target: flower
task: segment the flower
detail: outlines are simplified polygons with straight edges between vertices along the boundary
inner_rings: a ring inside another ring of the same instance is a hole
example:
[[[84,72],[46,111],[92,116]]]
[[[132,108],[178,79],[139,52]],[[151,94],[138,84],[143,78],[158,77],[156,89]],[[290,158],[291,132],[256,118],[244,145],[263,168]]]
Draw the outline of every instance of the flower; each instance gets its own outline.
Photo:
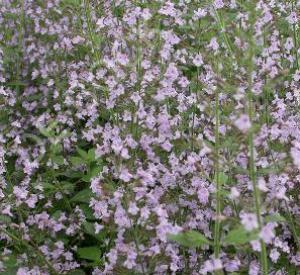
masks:
[[[251,231],[258,228],[258,222],[255,214],[251,213],[242,213],[240,214],[241,220],[241,222],[243,226],[244,226],[247,231]]]

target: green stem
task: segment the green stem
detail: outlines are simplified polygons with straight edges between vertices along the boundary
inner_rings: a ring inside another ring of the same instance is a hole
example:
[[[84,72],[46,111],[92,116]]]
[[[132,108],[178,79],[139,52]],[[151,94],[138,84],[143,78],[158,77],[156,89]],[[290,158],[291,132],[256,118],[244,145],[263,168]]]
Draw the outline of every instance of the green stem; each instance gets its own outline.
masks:
[[[221,35],[226,45],[228,52],[229,50],[230,56],[231,58],[235,58],[234,57],[233,51],[231,46],[230,41],[226,33],[225,25],[219,13],[216,9],[214,9],[217,20],[218,25],[221,33]]]
[[[217,89],[215,99],[215,115],[216,119],[215,132],[215,171],[216,193],[216,218],[214,226],[214,252],[215,258],[218,258],[220,253],[220,226],[221,206],[221,184],[219,174],[220,174],[219,159],[220,155],[219,148],[220,139],[219,130],[220,123],[219,102],[219,93]]]
[[[21,0],[20,3],[20,17],[18,27],[18,48],[16,74],[16,81],[17,85],[16,86],[17,100],[17,104],[20,104],[20,98],[21,88],[19,83],[21,83],[21,74],[22,68],[21,64],[22,62],[22,58],[23,40],[24,40],[23,35],[25,23],[25,19],[24,2],[25,1]]]
[[[28,251],[32,250],[34,247],[34,250],[36,253],[39,259],[46,264],[52,274],[58,274],[56,270],[53,268],[51,264],[40,251],[36,244],[31,241],[26,241],[18,237],[12,233],[3,228],[1,230],[12,239],[16,241],[16,243],[21,244],[27,247]]]
[[[95,56],[99,66],[100,62],[101,63],[99,51],[97,50],[97,46],[95,40],[91,19],[90,9],[89,0],[84,0],[84,7],[85,15],[87,23],[88,31],[89,38],[92,45],[92,48],[94,56]]]
[[[253,128],[254,120],[254,116],[255,108],[253,105],[254,98],[253,100],[252,86],[253,84],[252,78],[252,74],[254,70],[254,64],[253,59],[255,55],[254,52],[255,46],[256,46],[252,35],[250,39],[248,57],[249,62],[248,75],[248,83],[247,100],[248,114],[251,126],[248,132],[248,148],[250,156],[249,163],[249,176],[251,181],[254,195],[254,201],[256,216],[258,223],[259,230],[261,230],[263,225],[263,221],[261,213],[261,196],[260,191],[257,185],[257,176],[255,160],[254,131],[254,126]],[[260,256],[262,275],[268,275],[268,264],[267,251],[265,243],[260,239],[261,251]],[[255,8],[251,11],[253,22],[255,21],[256,13]],[[254,33],[254,26],[251,22],[251,29]]]
[[[256,170],[254,155],[254,149],[253,126],[249,129],[248,142],[249,150],[250,154],[249,169],[249,173],[250,179],[252,183],[254,195],[255,207],[256,215],[260,230],[262,228],[262,224],[261,209],[260,210],[261,204],[260,191],[257,185]],[[261,259],[262,271],[264,275],[268,275],[268,267],[267,252],[265,243],[261,240],[260,242],[261,246]],[[253,124],[253,105],[252,100],[253,102],[251,91],[249,91],[248,94],[248,113],[251,125]]]
[[[297,43],[298,41],[296,28],[296,24],[294,22],[293,27],[293,33],[294,47],[295,51],[296,65],[297,69],[299,70],[300,67],[298,55],[298,43]],[[292,11],[294,11],[294,2],[292,2]]]

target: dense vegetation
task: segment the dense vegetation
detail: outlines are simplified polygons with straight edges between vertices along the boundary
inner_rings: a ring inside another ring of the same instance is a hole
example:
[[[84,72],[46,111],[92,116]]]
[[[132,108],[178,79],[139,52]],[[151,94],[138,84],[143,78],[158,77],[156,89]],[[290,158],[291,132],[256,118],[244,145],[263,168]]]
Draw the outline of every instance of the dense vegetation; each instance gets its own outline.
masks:
[[[126,275],[143,274],[264,274],[299,274],[300,266],[300,115],[300,2],[296,0],[249,1],[237,0],[194,1],[128,0],[0,0],[0,270],[1,274],[33,275],[44,274],[101,274]]]

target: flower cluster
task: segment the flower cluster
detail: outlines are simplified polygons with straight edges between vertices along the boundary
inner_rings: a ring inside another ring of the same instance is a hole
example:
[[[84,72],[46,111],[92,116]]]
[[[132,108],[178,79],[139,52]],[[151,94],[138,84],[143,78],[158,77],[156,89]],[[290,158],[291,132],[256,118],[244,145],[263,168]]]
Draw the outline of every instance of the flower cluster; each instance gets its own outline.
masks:
[[[0,155],[0,271],[16,274],[222,274],[296,274],[300,267],[300,199],[299,195],[300,169],[300,1],[237,1],[233,0],[193,1],[188,0],[166,1],[11,0],[3,0],[0,4]]]

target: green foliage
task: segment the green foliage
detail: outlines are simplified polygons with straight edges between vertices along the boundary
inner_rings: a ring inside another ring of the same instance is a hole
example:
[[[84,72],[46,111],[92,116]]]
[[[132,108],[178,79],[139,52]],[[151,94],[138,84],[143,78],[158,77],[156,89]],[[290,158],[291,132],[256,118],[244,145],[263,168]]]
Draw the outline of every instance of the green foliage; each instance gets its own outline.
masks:
[[[176,242],[181,245],[185,247],[192,248],[200,247],[203,245],[210,245],[211,243],[204,235],[199,232],[192,230],[193,231],[188,231],[180,233],[175,235],[173,234],[169,234],[168,236],[169,240],[175,241]]]
[[[237,228],[230,231],[229,232],[225,237],[223,240],[223,244],[228,245],[242,245],[247,243],[258,238],[257,234],[258,233],[254,231],[252,232],[247,231],[243,226],[241,226]]]
[[[100,261],[101,255],[101,251],[99,247],[95,246],[90,246],[92,247],[82,247],[77,250],[77,254],[79,258],[85,259],[94,262],[99,263]]]
[[[87,188],[80,191],[81,192],[76,193],[76,195],[69,200],[72,202],[78,202],[89,203],[89,200],[92,196],[92,190],[91,192],[90,188]]]

